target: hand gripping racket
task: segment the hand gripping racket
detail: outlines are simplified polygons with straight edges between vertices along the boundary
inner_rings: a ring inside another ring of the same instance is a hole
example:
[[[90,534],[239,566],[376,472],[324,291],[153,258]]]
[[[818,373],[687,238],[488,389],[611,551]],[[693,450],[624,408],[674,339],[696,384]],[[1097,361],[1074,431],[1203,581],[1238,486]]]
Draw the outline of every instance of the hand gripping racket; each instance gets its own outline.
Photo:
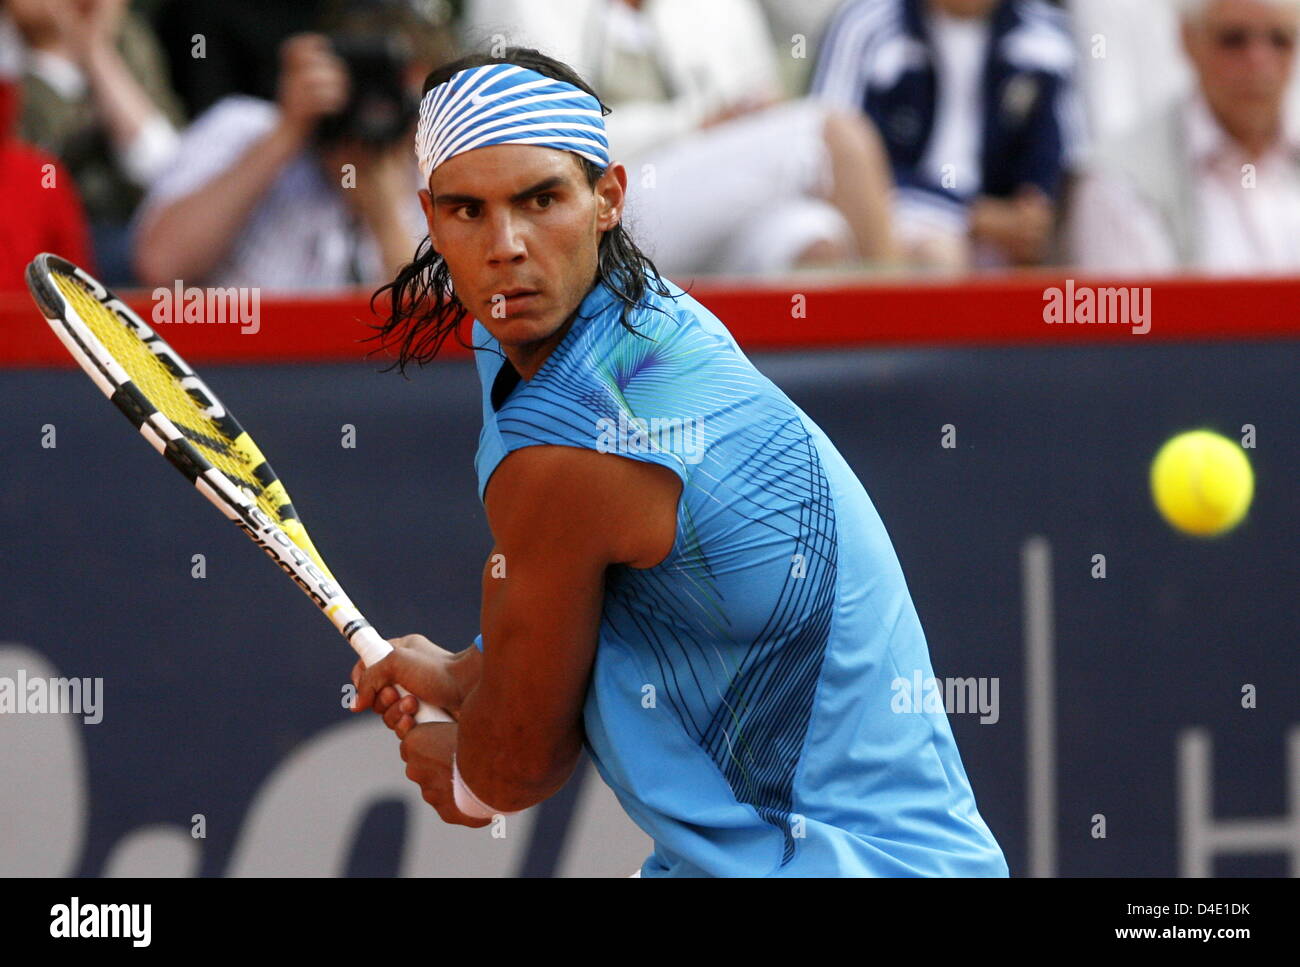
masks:
[[[25,270],[29,291],[57,336],[95,384],[137,428],[143,437],[275,562],[306,593],[347,640],[367,667],[385,658],[393,650],[361,614],[332,575],[312,543],[284,487],[253,440],[183,359],[129,308],[92,277],[63,258],[47,253],[39,255]],[[422,701],[416,722],[453,721],[446,712]]]

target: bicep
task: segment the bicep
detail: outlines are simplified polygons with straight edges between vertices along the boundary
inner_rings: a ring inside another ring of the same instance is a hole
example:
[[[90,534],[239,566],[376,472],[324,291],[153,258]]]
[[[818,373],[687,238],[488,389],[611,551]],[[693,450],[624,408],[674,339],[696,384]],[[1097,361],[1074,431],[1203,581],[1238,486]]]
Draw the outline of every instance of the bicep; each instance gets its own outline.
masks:
[[[669,554],[675,537],[680,480],[667,468],[612,455],[562,446],[535,446],[518,450],[506,457],[493,475],[486,492],[486,507],[495,545],[483,572],[482,630],[493,668],[494,690],[515,691],[514,682],[547,682],[546,697],[537,703],[577,713],[594,655],[603,605],[606,572],[611,565],[652,566]]]

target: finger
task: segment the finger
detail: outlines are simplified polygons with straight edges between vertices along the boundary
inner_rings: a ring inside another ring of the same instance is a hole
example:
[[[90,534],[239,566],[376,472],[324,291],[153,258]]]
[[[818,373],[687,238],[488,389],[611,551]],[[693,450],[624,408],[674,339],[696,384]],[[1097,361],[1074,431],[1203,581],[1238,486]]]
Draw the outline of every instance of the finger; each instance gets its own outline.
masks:
[[[365,707],[369,707],[372,702],[382,702],[382,706],[376,705],[377,710],[382,713],[392,701],[392,697],[384,701],[382,691],[393,682],[394,662],[390,661],[391,655],[369,667],[362,667],[358,684],[358,694],[360,699],[365,702]]]
[[[405,772],[407,778],[423,788],[433,786],[437,777],[435,773],[415,763],[408,763]]]
[[[412,696],[406,695],[387,707],[383,714],[384,723],[391,729],[398,732],[398,725],[404,717],[412,721],[419,708],[419,701]],[[399,732],[399,738],[404,738],[404,733]]]
[[[394,730],[399,739],[405,739],[410,730],[415,726],[415,720],[409,715],[403,714],[394,728]]]
[[[385,725],[392,730],[397,731],[398,725],[405,716],[399,704],[392,704],[383,714],[383,720]],[[399,733],[399,739],[405,737]]]

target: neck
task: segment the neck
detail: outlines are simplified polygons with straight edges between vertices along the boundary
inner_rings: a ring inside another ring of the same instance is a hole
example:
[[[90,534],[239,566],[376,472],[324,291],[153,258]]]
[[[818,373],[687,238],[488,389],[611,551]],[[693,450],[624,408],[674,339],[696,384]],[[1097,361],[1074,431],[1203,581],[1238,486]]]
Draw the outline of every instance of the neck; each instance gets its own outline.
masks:
[[[502,351],[523,380],[530,380],[540,369],[550,355],[571,329],[583,304],[594,288],[601,283],[599,274],[593,271],[591,284],[584,290],[577,303],[559,328],[545,339],[519,346],[503,346]]]
[[[542,340],[521,346],[504,346],[502,351],[523,380],[531,380],[544,364],[546,360],[563,339],[572,326],[577,314],[576,308],[553,334]]]
[[[1279,140],[1281,124],[1276,118],[1264,123],[1251,123],[1229,118],[1216,111],[1216,118],[1223,129],[1236,144],[1251,158],[1256,158],[1268,151]]]

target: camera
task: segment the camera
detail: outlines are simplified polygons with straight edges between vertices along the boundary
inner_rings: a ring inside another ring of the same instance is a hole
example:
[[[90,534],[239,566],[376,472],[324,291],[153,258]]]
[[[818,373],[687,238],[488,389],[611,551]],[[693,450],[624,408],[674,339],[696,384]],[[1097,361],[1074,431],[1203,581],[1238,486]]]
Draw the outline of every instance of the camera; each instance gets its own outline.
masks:
[[[324,146],[349,140],[358,141],[371,147],[387,147],[403,137],[418,112],[418,100],[404,85],[404,74],[411,57],[408,45],[397,35],[332,35],[329,40],[334,51],[344,62],[350,78],[349,100],[343,110],[322,120],[317,131],[317,139]]]

